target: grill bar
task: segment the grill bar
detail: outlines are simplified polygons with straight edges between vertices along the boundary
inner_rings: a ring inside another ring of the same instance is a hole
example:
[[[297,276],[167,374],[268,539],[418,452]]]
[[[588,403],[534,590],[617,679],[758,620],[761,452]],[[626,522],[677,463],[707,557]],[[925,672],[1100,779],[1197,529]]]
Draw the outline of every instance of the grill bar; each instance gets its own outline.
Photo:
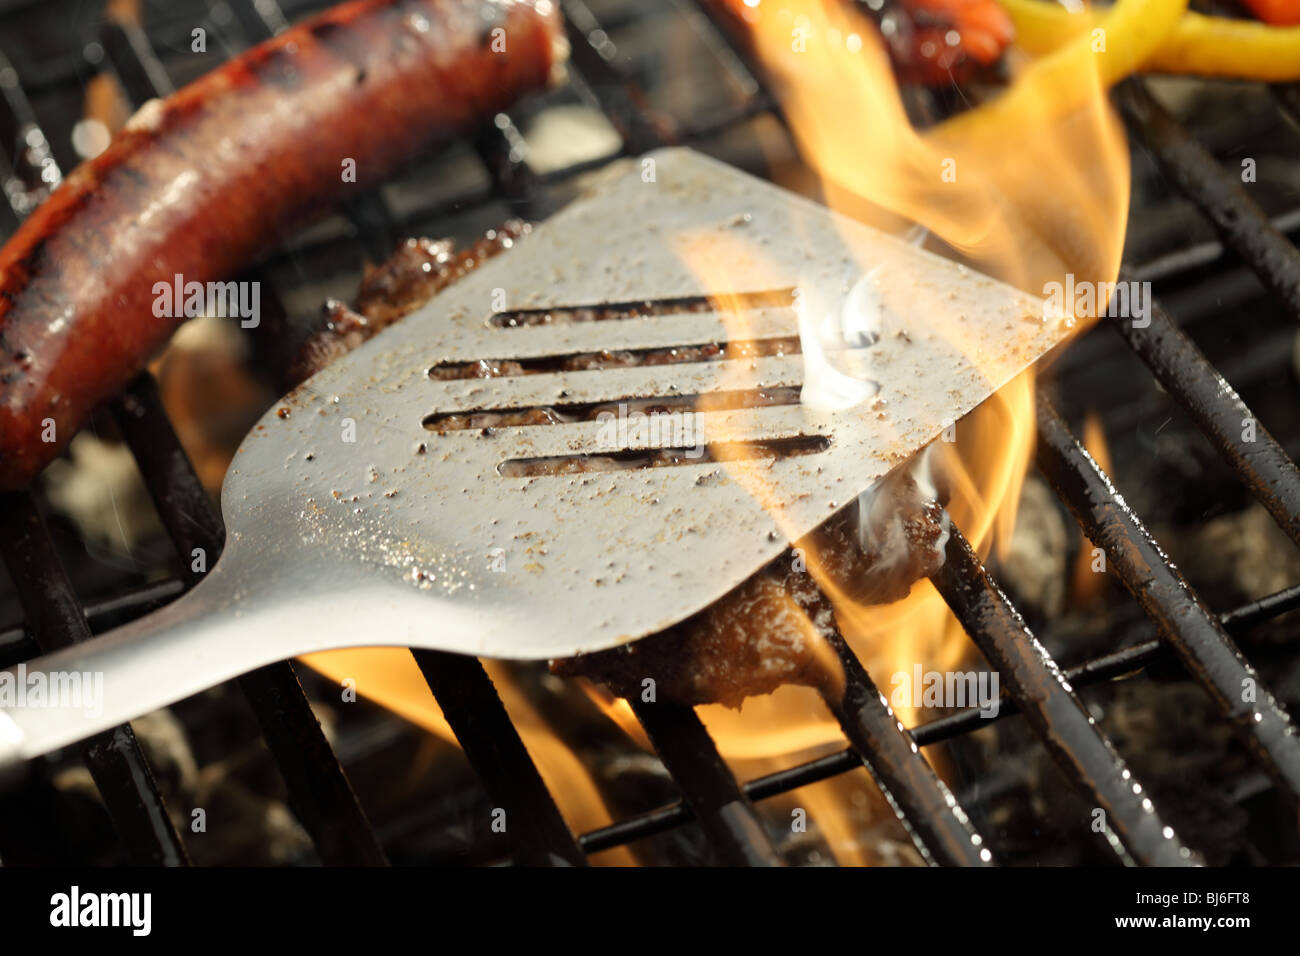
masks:
[[[665,766],[682,789],[683,794],[721,863],[744,866],[780,866],[781,862],[752,807],[719,754],[714,743],[693,709],[666,702],[647,702],[632,698],[630,704]]]
[[[281,661],[241,676],[237,682],[254,713],[265,740],[285,780],[291,805],[311,836],[324,862],[336,865],[386,865],[386,858],[344,771],[333,752],[289,661]],[[147,373],[138,377],[113,404],[114,416],[140,468],[158,514],[181,559],[183,576],[190,588],[199,582],[216,560],[222,548],[224,529],[220,518],[211,505],[166,416],[154,380]]]
[[[1088,539],[1102,547],[1121,581],[1156,624],[1162,636],[1294,802],[1300,794],[1300,743],[1287,712],[1260,683],[1258,676],[1213,615],[1178,572],[1047,399],[1041,394],[1038,400],[1038,465],[1075,516]]]
[[[481,131],[475,141],[475,147],[488,172],[496,192],[509,202],[513,214],[528,220],[538,220],[548,217],[555,209],[542,193],[539,179],[527,163],[526,146],[519,131],[508,116],[503,113]]]
[[[46,654],[88,639],[91,633],[32,493],[25,491],[0,494],[0,549],[39,649]],[[78,747],[132,862],[138,865],[188,866],[185,848],[172,823],[148,763],[130,726],[125,724],[83,740]]]
[[[1197,426],[1284,532],[1300,545],[1300,470],[1193,342],[1177,326],[1163,308],[1153,302],[1148,328],[1135,328],[1130,320],[1118,319],[1109,322],[1195,422]],[[1253,432],[1251,441],[1243,438],[1248,423]]]
[[[730,52],[729,65],[734,75],[742,78],[742,83],[753,88],[755,98],[768,98],[768,92],[764,86],[765,72],[754,51],[738,40],[737,25],[733,16],[716,0],[695,0],[700,16],[710,27],[707,41]],[[772,108],[776,118],[784,125],[788,124],[785,116],[774,100]]]
[[[535,866],[586,865],[586,859],[562,817],[481,663],[476,658],[414,648],[412,653],[465,754],[492,799],[504,813],[503,823],[518,863]]]
[[[13,66],[0,52],[0,187],[15,215],[21,220],[44,199],[62,180],[62,174],[51,152],[49,143],[39,125]],[[2,168],[6,152],[9,159],[9,169]]]
[[[1276,84],[1270,89],[1278,103],[1280,111],[1294,124],[1300,125],[1300,83]]]
[[[651,150],[673,139],[672,134],[653,121],[646,114],[642,95],[613,64],[618,51],[592,12],[581,0],[560,0],[570,47],[571,64],[576,69],[571,77],[575,87],[586,94],[589,101],[599,108],[623,140],[625,154],[636,155]]]
[[[843,667],[844,685],[842,695],[824,688],[821,696],[835,715],[861,762],[869,771],[927,863],[947,865],[987,866],[993,857],[967,815],[940,778],[920,754],[917,743],[893,712],[885,697],[878,690],[853,651],[837,632],[827,636]]]
[[[155,54],[143,29],[136,22],[107,18],[100,32],[100,40],[108,59],[128,99],[136,106],[154,97],[165,97],[176,89],[162,64]]]
[[[665,703],[645,704],[633,700],[634,710],[669,772],[678,783],[719,860],[730,865],[779,866],[780,861],[757,818],[694,710]],[[584,90],[620,134],[626,153],[636,154],[660,145],[670,137],[641,110],[639,93],[613,65],[615,47],[590,10],[579,0],[562,0],[573,65],[580,71],[571,77],[577,87]],[[554,211],[541,195],[539,178],[528,165],[521,137],[509,117],[502,113],[476,137],[475,147],[492,180],[494,194],[503,196],[519,214],[532,218]]]
[[[184,585],[179,579],[171,578],[131,588],[109,598],[89,603],[83,607],[83,613],[88,621],[92,634],[100,633],[119,619],[133,619],[168,603],[184,592]],[[19,662],[37,656],[40,652],[28,628],[21,623],[0,630],[0,668],[9,668]]]
[[[1122,84],[1117,99],[1126,120],[1153,152],[1166,176],[1173,182],[1197,205],[1219,233],[1225,244],[1249,264],[1266,286],[1287,308],[1294,318],[1300,319],[1300,251],[1282,234],[1236,180],[1223,171],[1212,155],[1156,101],[1142,81],[1133,79]]]
[[[1124,847],[1140,864],[1170,866],[1199,862],[1174,836],[1174,831],[1166,826],[1108,738],[1102,734],[1046,649],[1040,644],[957,528],[951,527],[944,565],[932,580],[990,664],[999,671],[1015,703],[1058,766],[1075,787],[1104,810],[1108,842],[1125,858]]]
[[[288,28],[289,23],[277,0],[230,0],[230,5],[240,26],[249,40],[254,43],[271,37]],[[224,0],[206,0],[210,8],[220,4]]]

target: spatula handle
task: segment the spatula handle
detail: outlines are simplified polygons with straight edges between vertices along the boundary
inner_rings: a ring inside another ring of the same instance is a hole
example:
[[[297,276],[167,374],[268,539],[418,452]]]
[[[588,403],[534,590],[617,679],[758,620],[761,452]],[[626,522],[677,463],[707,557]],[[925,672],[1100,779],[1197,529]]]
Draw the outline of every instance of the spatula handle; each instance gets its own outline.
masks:
[[[302,561],[234,561],[229,546],[218,565],[198,587],[161,610],[101,636],[0,673],[0,765],[39,756],[172,703],[264,665],[312,652],[359,646],[421,646],[464,650],[468,636],[481,632],[485,621],[482,610],[439,598],[392,577],[358,574],[355,567],[321,560],[310,573],[301,572]],[[39,684],[45,691],[35,698],[31,689]],[[24,700],[15,699],[21,682]]]
[[[262,666],[310,652],[362,646],[424,646],[463,651],[485,625],[484,609],[421,590],[398,574],[367,573],[335,552],[320,550],[308,556],[282,548],[263,552],[256,543],[238,545],[238,539],[228,544],[219,562],[198,586],[167,607],[120,628],[0,674],[0,765],[39,756],[167,705]],[[31,691],[37,684],[45,690],[35,698]]]
[[[201,586],[160,611],[111,632],[0,673],[0,764],[36,757],[152,711],[283,656],[284,642],[273,638],[274,621],[264,605],[251,601],[245,609],[221,608],[208,588]]]

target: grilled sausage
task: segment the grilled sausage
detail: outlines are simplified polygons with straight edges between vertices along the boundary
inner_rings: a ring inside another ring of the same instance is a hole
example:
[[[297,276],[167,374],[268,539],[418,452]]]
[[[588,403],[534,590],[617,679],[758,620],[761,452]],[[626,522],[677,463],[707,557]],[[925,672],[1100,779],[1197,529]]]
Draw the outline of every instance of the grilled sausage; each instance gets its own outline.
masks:
[[[121,389],[184,318],[183,303],[159,302],[176,278],[206,284],[233,275],[271,245],[286,227],[298,225],[339,198],[376,183],[433,143],[467,131],[528,91],[547,85],[565,54],[557,10],[549,0],[353,0],[323,13],[236,58],[167,98],[146,105],[102,154],[78,167],[0,250],[0,490],[22,487],[53,457],[101,401]]]

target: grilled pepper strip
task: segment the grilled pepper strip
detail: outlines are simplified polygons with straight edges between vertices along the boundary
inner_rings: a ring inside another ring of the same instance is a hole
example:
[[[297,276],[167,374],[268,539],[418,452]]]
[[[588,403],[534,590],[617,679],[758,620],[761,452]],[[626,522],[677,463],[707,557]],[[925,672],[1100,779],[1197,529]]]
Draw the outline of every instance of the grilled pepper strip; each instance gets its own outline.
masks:
[[[1187,11],[1167,37],[1141,67],[1144,71],[1246,79],[1264,82],[1283,82],[1300,80],[1300,27],[1267,26],[1258,22],[1212,17]],[[999,0],[1017,27],[1017,46],[1033,54],[1050,53],[1082,32],[1108,24],[1109,16],[1089,11],[1074,13],[1044,0]]]
[[[1100,26],[1105,32],[1099,37],[1073,33],[1049,53],[1026,68],[1006,93],[937,127],[931,138],[938,144],[1011,143],[1026,124],[1043,120],[1043,91],[1052,91],[1050,100],[1056,116],[1065,116],[1095,96],[1095,87],[1084,78],[1096,77],[1104,88],[1112,85],[1136,70],[1160,48],[1186,11],[1188,0],[1119,0]]]

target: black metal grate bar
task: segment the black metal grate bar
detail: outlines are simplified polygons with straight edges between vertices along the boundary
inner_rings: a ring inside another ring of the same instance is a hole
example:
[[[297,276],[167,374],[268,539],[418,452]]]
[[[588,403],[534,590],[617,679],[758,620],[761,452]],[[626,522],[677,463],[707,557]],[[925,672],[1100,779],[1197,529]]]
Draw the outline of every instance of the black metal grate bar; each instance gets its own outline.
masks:
[[[575,88],[585,93],[587,99],[599,108],[622,138],[625,152],[634,156],[673,141],[673,133],[647,115],[642,95],[613,64],[617,49],[590,9],[580,0],[561,0],[572,65],[576,69],[570,78]]]
[[[1300,471],[1233,389],[1158,303],[1153,302],[1147,328],[1137,328],[1129,319],[1116,319],[1110,322],[1138,356],[1145,362],[1169,394],[1188,412],[1200,430],[1233,469],[1237,476],[1293,541],[1300,545]],[[1253,434],[1246,441],[1247,425]]]
[[[277,0],[231,0],[229,5],[234,13],[236,19],[250,43],[256,43],[269,38],[288,28],[289,23]],[[207,0],[210,7],[224,0]]]
[[[378,190],[369,190],[343,203],[340,211],[352,224],[364,250],[372,260],[381,261],[390,254],[399,233],[399,228],[392,213]],[[290,23],[276,0],[233,0],[237,20],[251,43],[259,43],[274,36],[288,27]],[[265,269],[258,269],[249,276],[259,280],[264,288],[270,287]],[[283,314],[283,305],[277,305],[278,311]]]
[[[105,622],[121,617],[132,618],[145,614],[172,601],[184,592],[184,584],[178,579],[173,578],[149,583],[129,589],[105,599],[86,604],[82,610],[94,635],[105,629]],[[40,651],[26,626],[20,624],[0,630],[0,668],[7,668],[38,655]]]
[[[729,40],[711,8],[710,0],[670,0],[671,5],[692,23],[696,31],[746,97],[747,104],[762,104],[764,108],[775,108],[773,104],[757,79],[754,68],[736,49]]]
[[[752,866],[780,866],[781,862],[753,808],[718,752],[712,739],[693,709],[667,702],[648,702],[631,698],[631,706],[668,771],[681,788],[686,800],[720,862],[729,865]]]
[[[15,215],[22,220],[62,181],[62,174],[52,153],[47,138],[37,123],[35,115],[19,82],[18,74],[6,57],[0,53],[0,188]],[[8,169],[3,169],[4,158],[8,158]]]
[[[1104,473],[1074,436],[1045,395],[1038,395],[1038,465],[1075,516],[1087,537],[1104,549],[1113,570],[1151,618],[1191,674],[1206,691],[1293,801],[1300,797],[1300,740],[1287,713],[1269,692],[1218,621],[1188,585]]]
[[[1123,83],[1116,97],[1127,121],[1152,151],[1165,174],[1197,205],[1219,233],[1225,244],[1249,264],[1263,282],[1286,307],[1294,318],[1300,319],[1300,251],[1276,229],[1270,219],[1248,195],[1240,182],[1227,175],[1208,151],[1158,103],[1141,80],[1132,79]]]
[[[1055,661],[1040,644],[957,528],[951,527],[944,565],[932,580],[987,660],[1000,674],[1018,708],[1060,768],[1079,791],[1105,811],[1108,841],[1123,856],[1119,843],[1141,864],[1170,866],[1200,863],[1159,817],[1150,799],[1069,685]]]
[[[0,550],[12,578],[29,625],[40,650],[46,654],[90,638],[89,627],[31,492],[0,493]],[[129,725],[124,724],[86,739],[78,745],[115,828],[134,864],[188,866],[188,856],[171,820],[148,763]]]
[[[165,97],[174,91],[174,86],[164,67],[155,54],[143,29],[135,22],[109,18],[104,21],[100,33],[100,40],[108,59],[128,99],[137,105],[156,97]]]
[[[1293,125],[1300,126],[1300,83],[1288,83],[1271,86],[1271,90],[1277,101],[1280,109]]]
[[[503,826],[518,863],[537,866],[586,865],[585,856],[568,828],[481,663],[476,658],[425,649],[412,649],[412,654],[472,767],[504,816],[493,821]]]
[[[339,865],[386,865],[385,855],[340,763],[332,750],[289,661],[282,661],[242,675],[237,682],[254,713],[264,738],[286,782],[290,804],[312,838],[324,863]],[[138,377],[113,404],[114,416],[138,464],[158,514],[181,559],[183,577],[191,588],[200,581],[215,563],[224,543],[223,522],[211,505],[164,412],[154,379],[146,373]]]
[[[732,71],[748,78],[755,91],[754,97],[767,97],[767,92],[762,83],[764,72],[753,51],[736,43],[735,22],[729,21],[730,15],[716,0],[694,0],[703,21],[707,22],[710,28],[709,40],[714,44],[729,51],[729,60]],[[788,123],[784,114],[773,102],[774,113],[782,124]]]
[[[991,853],[952,793],[920,754],[918,746],[870,678],[853,651],[837,632],[827,637],[843,668],[844,685],[841,693],[832,688],[822,689],[822,697],[835,716],[862,764],[866,767],[927,863],[943,865],[987,866],[993,862]]]
[[[522,136],[508,115],[502,113],[481,130],[475,141],[475,148],[484,164],[494,185],[494,191],[509,202],[512,214],[528,220],[542,220],[555,211],[553,204],[543,195],[539,178],[527,163],[527,148]]]

